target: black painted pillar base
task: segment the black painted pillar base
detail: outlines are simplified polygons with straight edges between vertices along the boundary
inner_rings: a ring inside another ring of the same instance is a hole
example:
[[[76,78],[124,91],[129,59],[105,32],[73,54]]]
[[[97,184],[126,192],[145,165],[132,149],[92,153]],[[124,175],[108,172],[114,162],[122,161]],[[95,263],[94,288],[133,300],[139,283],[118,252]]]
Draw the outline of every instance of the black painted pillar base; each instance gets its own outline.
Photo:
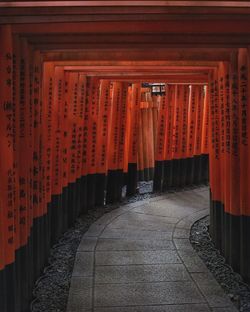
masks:
[[[47,214],[45,216],[45,262],[47,258],[48,259],[50,253],[51,241],[51,214],[52,209],[51,202],[47,204]]]
[[[22,271],[23,269],[21,263],[22,265],[20,250],[19,248],[15,253],[15,296],[17,311],[21,311],[21,302],[22,304],[21,290],[23,286],[22,283],[26,281],[24,280],[22,280]],[[37,279],[40,275],[41,271],[40,270],[42,269],[38,266],[41,265],[39,262],[40,259],[35,259],[35,255],[33,259],[33,262],[37,262],[33,264],[33,273],[34,279]],[[40,255],[40,251],[39,250],[37,254]]]
[[[241,227],[240,229],[241,223],[241,216],[229,215],[230,223],[230,256],[229,263],[233,268],[236,272],[240,272],[240,262],[241,262],[240,258],[241,250],[240,251],[241,243]]]
[[[213,201],[213,212],[214,234],[214,242],[217,249],[221,250],[222,246],[222,238],[224,231],[223,225],[224,223],[223,219],[224,221],[223,215],[224,207],[222,203],[218,201]]]
[[[193,157],[191,158],[187,158],[187,170],[186,181],[186,185],[188,185],[189,186],[194,184],[194,159]]]
[[[203,183],[207,183],[209,180],[209,155],[206,154],[202,154],[201,157],[201,169],[202,167],[201,172],[202,172],[201,177],[201,182]]]
[[[53,244],[57,241],[59,237],[62,233],[63,226],[62,223],[62,196],[60,195],[53,195],[51,199],[51,224],[52,228],[51,235],[51,244]],[[36,228],[34,228],[34,231],[36,231]]]
[[[180,160],[178,159],[174,159],[172,160],[173,166],[173,187],[176,188],[180,187]]]
[[[152,181],[154,178],[154,168],[149,168],[149,181]],[[163,166],[164,167],[164,163]],[[164,168],[162,169],[164,170]]]
[[[115,202],[116,202],[117,195],[118,181],[118,175],[117,170],[110,170],[108,171],[107,182],[107,187],[106,200],[106,204],[111,204]]]
[[[220,216],[221,220],[221,229],[220,236],[221,234],[219,251],[220,250],[222,255],[226,254],[225,253],[225,207],[223,203],[221,203],[221,218]]]
[[[241,261],[241,268],[240,272],[245,281],[249,284],[250,284],[250,241],[249,243],[250,237],[250,216],[241,216],[241,253],[240,257]]]
[[[42,259],[44,258],[44,245],[41,241],[43,237],[42,221],[42,217],[38,217],[33,220],[33,273],[35,280],[40,276],[41,272],[41,268],[42,268],[44,264]],[[20,277],[20,273],[19,270],[21,270],[19,249],[16,252],[16,267],[17,273]],[[17,282],[18,284],[18,280],[17,278]]]
[[[128,174],[126,195],[128,196],[132,196],[132,195],[136,194],[137,190],[138,173],[137,172],[137,163],[129,163],[128,166]]]
[[[230,216],[229,214],[225,212],[224,215],[224,238],[225,236],[224,243],[225,241],[224,250],[224,254],[223,254],[225,258],[227,263],[231,262],[230,261]]]
[[[143,172],[144,170],[144,181],[149,181],[150,180],[149,175],[149,168],[144,168]]]
[[[224,206],[221,202],[210,200],[210,234],[213,241],[217,249],[221,251],[222,254],[225,258],[227,263],[232,266],[233,270],[241,274],[244,280],[249,283],[250,281],[250,247],[249,243],[250,231],[250,217],[241,216],[233,215],[226,211]]]
[[[180,187],[184,187],[186,186],[186,182],[187,168],[187,160],[185,159],[180,159]]]
[[[122,169],[118,169],[117,172],[117,181],[116,196],[115,200],[118,202],[121,201],[122,197],[123,180],[123,171]]]
[[[163,184],[163,188],[162,186],[163,191],[170,190],[173,186],[173,164],[172,160],[165,160],[164,163]]]
[[[29,272],[28,274],[29,269],[28,260],[29,255],[28,252],[28,245],[27,245],[25,246],[24,246],[19,249],[20,255],[20,264],[22,269],[21,270],[21,311],[28,311],[29,305],[29,301],[31,294],[30,292],[29,294],[29,282],[28,278]]]
[[[45,264],[47,260],[46,255],[46,250],[47,244],[46,246],[45,240],[46,236],[45,233],[47,230],[45,226],[46,226],[46,215],[42,215],[39,219],[40,233],[39,239],[40,249],[40,262],[42,268]]]
[[[87,203],[87,176],[82,176],[80,180],[80,214],[86,214],[88,210]]]
[[[209,188],[209,196],[210,202],[209,200],[210,206],[210,220],[209,233],[213,241],[214,237],[214,208],[212,198],[211,188]]]
[[[8,265],[7,265],[4,270],[4,285],[5,291],[4,291],[6,298],[6,300],[7,312],[17,312],[16,300],[15,285],[15,264],[13,263]],[[29,295],[28,291],[29,291],[28,285],[27,285],[25,294],[28,295]],[[28,263],[28,261],[30,260],[26,259],[26,263]]]
[[[5,269],[1,269],[3,270],[0,270],[0,311],[7,312],[7,296],[6,292],[5,277]]]
[[[164,170],[164,162],[162,161],[155,161],[155,169],[153,185],[153,191],[156,192],[161,192],[162,190],[162,186]]]
[[[87,177],[87,209],[90,210],[94,208],[95,204],[95,193],[96,185],[95,187],[96,179],[96,174],[88,174]]]
[[[129,173],[125,172],[123,174],[123,186],[126,186],[127,184],[128,178],[128,174]]]
[[[69,183],[68,188],[68,227],[71,227],[74,223],[76,216],[76,182],[72,183]]]
[[[194,158],[194,173],[193,177],[194,177],[193,183],[196,185],[200,183],[201,182],[202,168],[201,158],[200,155],[196,155],[192,158]]]
[[[141,181],[145,181],[144,174],[144,170],[140,170],[139,172],[138,170],[138,180]]]
[[[63,232],[65,232],[67,230],[68,226],[68,206],[69,196],[69,192],[68,187],[64,187],[62,191],[62,205],[63,221]]]
[[[107,184],[107,177],[105,173],[99,173],[97,174],[96,175],[96,189],[95,194],[96,198],[95,203],[96,206],[104,206],[105,200],[105,196]]]
[[[81,213],[81,178],[79,178],[81,177],[77,178],[76,183],[76,217],[78,217]]]

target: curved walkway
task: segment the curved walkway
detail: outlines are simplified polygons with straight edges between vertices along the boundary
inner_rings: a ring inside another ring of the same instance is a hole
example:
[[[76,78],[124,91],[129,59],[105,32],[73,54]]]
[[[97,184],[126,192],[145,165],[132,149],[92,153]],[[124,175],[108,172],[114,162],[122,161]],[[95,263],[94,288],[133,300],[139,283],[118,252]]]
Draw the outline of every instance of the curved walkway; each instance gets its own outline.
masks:
[[[164,195],[127,205],[106,214],[93,224],[85,234],[78,249],[72,278],[67,312],[190,312],[226,312],[237,311],[191,246],[189,240],[190,228],[194,222],[209,213],[209,197],[208,188],[203,187],[192,190],[188,190]]]

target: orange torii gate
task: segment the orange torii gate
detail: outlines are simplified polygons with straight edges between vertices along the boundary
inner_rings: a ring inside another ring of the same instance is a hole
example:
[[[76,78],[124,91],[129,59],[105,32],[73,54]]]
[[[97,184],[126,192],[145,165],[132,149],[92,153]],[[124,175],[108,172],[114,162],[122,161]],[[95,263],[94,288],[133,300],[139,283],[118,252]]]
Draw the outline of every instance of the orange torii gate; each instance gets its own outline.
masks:
[[[206,180],[207,153],[210,159],[211,211],[211,234],[215,242],[230,263],[249,281],[249,197],[247,191],[249,187],[248,163],[249,139],[248,131],[249,119],[248,102],[249,74],[249,36],[250,32],[249,5],[248,1],[224,1],[220,4],[215,1],[205,1],[198,8],[196,3],[188,1],[147,1],[113,2],[102,1],[102,8],[97,1],[74,2],[54,1],[41,1],[39,5],[32,1],[9,1],[0,3],[0,25],[1,48],[0,68],[1,152],[0,243],[2,252],[0,256],[0,311],[27,311],[32,287],[47,259],[50,246],[73,222],[78,215],[97,205],[103,205],[108,184],[110,202],[120,199],[123,182],[128,185],[127,194],[136,193],[138,169],[143,169],[148,174],[149,159],[143,155],[151,149],[147,146],[142,153],[140,141],[145,143],[146,124],[153,121],[145,113],[149,105],[147,100],[141,107],[141,83],[163,81],[168,83],[167,94],[155,101],[153,127],[157,168],[155,178],[155,190],[164,190],[181,185],[188,185]],[[111,132],[104,120],[110,121],[114,126]],[[143,157],[143,164],[138,165],[138,154]],[[182,19],[192,9],[192,13],[189,18]],[[124,20],[120,20],[120,13],[125,14]],[[215,20],[210,18],[215,14],[219,17]],[[158,104],[160,118],[157,123]],[[138,128],[141,119],[141,134]],[[111,170],[115,176],[112,182]],[[183,29],[191,35],[183,34]],[[140,109],[145,111],[140,116]]]

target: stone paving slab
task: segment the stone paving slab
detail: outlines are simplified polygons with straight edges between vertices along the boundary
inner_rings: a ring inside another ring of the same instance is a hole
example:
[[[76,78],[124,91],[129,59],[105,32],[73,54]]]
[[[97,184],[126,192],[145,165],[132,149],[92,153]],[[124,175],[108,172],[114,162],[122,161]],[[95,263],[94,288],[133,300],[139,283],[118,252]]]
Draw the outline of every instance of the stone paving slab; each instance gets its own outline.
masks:
[[[186,238],[188,239],[190,235],[190,229],[176,228],[173,235],[174,238],[184,238],[182,239]]]
[[[68,307],[67,312],[80,312],[78,311],[84,312],[91,311],[92,305],[93,282],[93,278],[72,277],[71,282],[71,289],[74,289],[74,291],[70,291],[68,302]]]
[[[77,251],[71,283],[67,312],[205,312],[209,311],[218,312],[233,312],[237,311],[190,244],[189,235],[192,224],[209,213],[208,204],[209,194],[207,187],[175,192],[127,205],[106,214],[94,223],[84,235]]]
[[[161,265],[140,265],[118,266],[96,266],[95,271],[95,283],[126,283],[141,282],[174,281],[186,281],[191,279],[184,265],[182,264],[163,264]]]
[[[84,237],[81,241],[79,246],[78,248],[78,252],[88,252],[86,251],[94,252],[94,250],[95,250],[98,239],[95,237]]]
[[[186,219],[191,221],[192,223],[192,224],[201,218],[205,215],[208,215],[209,213],[209,208],[205,208],[205,209],[200,210],[196,212],[191,215],[187,216],[187,218]]]
[[[189,238],[175,238],[174,237],[173,242],[177,250],[189,250],[190,252],[193,251],[193,248],[191,244],[190,243]]]
[[[194,250],[188,250],[180,249],[179,251],[178,249],[178,254],[185,265],[187,269],[190,273],[197,272],[208,272],[208,270],[205,264],[204,263]]]
[[[141,229],[162,231],[166,231],[166,228],[170,227],[171,228],[178,222],[178,218],[172,218],[159,216],[147,215],[139,213],[135,213],[131,212],[121,216],[112,222],[109,226],[109,227],[116,228],[121,228],[136,227]]]
[[[174,250],[164,250],[152,251],[111,251],[110,252],[104,251],[96,251],[95,256],[95,261],[96,265],[119,265],[140,264],[154,264],[177,263],[182,263],[176,251]]]
[[[141,206],[135,209],[134,211],[151,215],[176,218],[182,218],[196,211],[196,209],[191,207],[185,207],[177,205],[170,203],[168,205],[168,209],[166,209],[165,202],[165,200],[160,200],[162,201],[154,202],[156,203],[152,202],[148,205],[146,206]]]
[[[172,240],[160,239],[144,239],[140,240],[132,239],[105,239],[99,238],[96,248],[97,251],[131,251],[136,250],[140,251],[147,250],[167,250],[171,249],[174,250],[175,248],[174,244],[173,244]]]
[[[126,230],[135,232],[144,231],[148,231],[165,232],[172,233],[175,227],[175,224],[172,224],[166,223],[164,227],[163,224],[159,224],[159,228],[157,228],[156,223],[156,221],[154,227],[152,224],[147,227],[146,224],[147,223],[146,221],[144,226],[142,223],[142,222],[139,223],[135,222],[130,224],[129,225],[127,221],[124,222],[123,219],[121,222],[120,220],[113,224],[109,225],[107,228],[108,230],[111,229]],[[107,231],[105,231],[104,235],[106,235]]]
[[[94,303],[96,307],[101,306],[116,306],[143,305],[166,304],[173,304],[204,303],[205,300],[194,283],[181,281],[181,282],[142,283],[120,284],[106,284],[105,286],[96,284],[95,287],[95,298]]]
[[[182,219],[176,224],[176,228],[181,228],[185,229],[190,230],[190,227],[191,229],[193,223],[194,223],[193,221],[186,219],[188,218],[184,218]]]
[[[147,306],[127,307],[121,307],[113,308],[115,307],[109,308],[97,308],[96,307],[95,312],[207,312],[211,311],[207,305],[203,304],[187,304],[183,305],[167,305],[151,306]],[[230,312],[232,311],[227,311]]]
[[[73,271],[72,276],[75,277],[91,277],[93,276],[94,262],[94,253],[92,252],[77,252],[75,262]]]
[[[229,298],[224,292],[213,276],[210,272],[206,272],[208,273],[195,273],[191,274],[192,277],[207,300],[209,305],[212,307],[221,307],[230,306],[231,303]]]
[[[106,229],[104,230],[100,236],[100,238],[118,238],[122,239],[129,238],[138,239],[138,240],[147,238],[152,239],[166,239],[170,240],[172,236],[172,232],[173,228],[169,229],[170,230],[165,232],[159,231],[154,231],[142,229],[142,230],[137,228],[131,229],[132,228],[124,229],[115,229],[110,227],[106,227]]]
[[[229,307],[221,308],[213,308],[212,311],[215,312],[236,312],[238,311],[235,307],[231,306],[227,306]]]

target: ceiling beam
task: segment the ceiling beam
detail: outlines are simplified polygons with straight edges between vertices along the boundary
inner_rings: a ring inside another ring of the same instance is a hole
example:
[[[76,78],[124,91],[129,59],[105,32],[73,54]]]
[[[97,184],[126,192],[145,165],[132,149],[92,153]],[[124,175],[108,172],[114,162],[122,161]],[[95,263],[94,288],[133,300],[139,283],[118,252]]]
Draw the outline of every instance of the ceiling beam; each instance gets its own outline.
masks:
[[[205,35],[175,34],[171,34],[165,35],[161,33],[157,33],[152,36],[151,34],[112,34],[112,37],[108,34],[67,34],[69,35],[61,34],[52,35],[54,34],[29,35],[26,35],[27,40],[31,43],[41,45],[46,44],[50,45],[55,44],[107,44],[141,44],[145,43],[158,44],[194,44],[192,45],[204,43],[205,44],[240,44],[244,42],[250,43],[250,36],[241,34],[236,36],[228,35],[217,35],[213,34],[204,36]]]
[[[236,20],[249,18],[250,12],[250,7],[188,7],[156,6],[144,7],[140,6],[106,7],[76,7],[72,6],[64,7],[15,7],[0,7],[0,23],[32,23],[57,22],[74,22],[106,20],[149,20],[164,20],[173,19],[181,21],[184,20],[207,19],[214,20],[219,19]]]
[[[43,51],[43,56],[45,61],[67,61],[72,60],[76,61],[87,60],[110,60],[117,61],[115,60],[134,61],[144,61],[151,60],[155,61],[160,60],[177,61],[175,62],[186,61],[196,61],[198,66],[200,61],[229,61],[231,53],[234,49],[218,49],[196,48],[187,48],[183,49],[179,48],[175,48],[159,49],[155,48],[147,49],[136,49],[132,50],[128,48],[126,49],[115,50],[113,49],[88,50],[82,51],[76,50],[66,50],[62,49],[61,51]]]
[[[84,67],[87,66],[123,66],[149,66],[160,67],[164,66],[169,68],[169,69],[173,70],[173,68],[180,69],[184,69],[189,67],[196,68],[196,67],[213,68],[218,66],[218,62],[204,61],[181,61],[183,62],[175,61],[165,61],[167,60],[159,61],[160,60],[152,61],[133,61],[101,60],[87,61],[89,60],[74,61],[70,60],[62,61],[56,60],[58,61],[53,61],[54,64],[60,66]]]
[[[155,33],[164,35],[171,34],[182,34],[185,29],[185,34],[216,35],[221,34],[225,35],[250,34],[250,19],[244,20],[240,19],[236,21],[228,20],[221,20],[217,21],[209,20],[188,20],[178,21],[174,20],[162,21],[149,21],[145,22],[141,21],[132,21],[128,23],[124,21],[88,22],[57,23],[49,23],[41,24],[37,23],[31,24],[14,24],[12,28],[14,34],[15,33],[24,35],[33,34],[97,34],[150,34],[153,36]]]
[[[184,74],[188,74],[191,76],[197,74],[205,73],[214,66],[160,66],[154,65],[150,66],[144,65],[137,65],[109,66],[71,66],[67,65],[63,67],[65,70],[74,71],[89,71],[94,72],[94,71],[106,73],[106,72],[119,73],[146,73],[163,73],[175,75]]]
[[[172,7],[170,6],[179,7],[234,7],[238,8],[241,7],[246,8],[250,7],[249,1],[213,1],[210,0],[206,1],[181,1],[177,0],[167,1],[124,1],[77,1],[71,1],[3,1],[0,3],[0,7],[115,7],[141,6],[144,7]]]

